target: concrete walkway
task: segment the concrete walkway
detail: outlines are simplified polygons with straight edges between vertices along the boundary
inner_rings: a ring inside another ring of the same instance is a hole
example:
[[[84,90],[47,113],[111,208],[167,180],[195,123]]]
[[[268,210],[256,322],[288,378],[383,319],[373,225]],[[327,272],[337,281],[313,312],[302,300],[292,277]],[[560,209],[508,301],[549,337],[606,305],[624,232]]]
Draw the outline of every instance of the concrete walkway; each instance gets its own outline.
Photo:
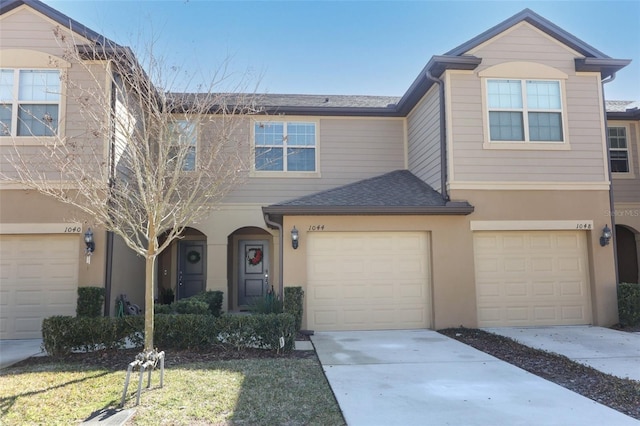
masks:
[[[28,358],[32,356],[44,355],[45,353],[42,349],[42,339],[26,339],[22,340],[0,340],[0,369],[2,369]]]
[[[483,330],[511,338],[527,346],[559,354],[603,372],[619,377],[640,381],[640,334],[620,331],[607,328],[591,326],[556,326],[552,327],[498,328],[487,328]]]
[[[468,346],[430,330],[404,331],[318,332],[311,338],[326,375],[349,426],[402,425],[578,425],[583,426],[620,425],[640,425],[640,421],[634,419]]]

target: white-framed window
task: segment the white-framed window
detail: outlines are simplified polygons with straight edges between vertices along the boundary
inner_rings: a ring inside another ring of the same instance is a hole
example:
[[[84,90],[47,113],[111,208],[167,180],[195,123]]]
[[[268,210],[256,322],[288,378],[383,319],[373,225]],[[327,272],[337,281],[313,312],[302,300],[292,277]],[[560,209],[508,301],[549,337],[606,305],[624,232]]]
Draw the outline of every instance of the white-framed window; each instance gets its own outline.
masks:
[[[0,136],[54,136],[58,130],[61,93],[60,71],[48,69],[10,69],[2,68],[0,72]]]
[[[187,120],[177,120],[170,125],[169,132],[170,130],[169,142],[171,145],[169,153],[169,162],[181,162],[183,171],[194,171],[196,167],[197,141],[197,127],[195,123]]]
[[[491,142],[564,142],[562,96],[560,80],[494,79],[486,79],[487,107],[489,118],[489,138]]]
[[[630,173],[629,150],[626,127],[619,127],[613,126],[608,128],[608,134],[610,150],[610,165],[612,173]]]
[[[254,123],[255,171],[302,172],[316,172],[317,143],[316,136],[316,122],[300,122],[296,121],[286,122],[264,121]]]

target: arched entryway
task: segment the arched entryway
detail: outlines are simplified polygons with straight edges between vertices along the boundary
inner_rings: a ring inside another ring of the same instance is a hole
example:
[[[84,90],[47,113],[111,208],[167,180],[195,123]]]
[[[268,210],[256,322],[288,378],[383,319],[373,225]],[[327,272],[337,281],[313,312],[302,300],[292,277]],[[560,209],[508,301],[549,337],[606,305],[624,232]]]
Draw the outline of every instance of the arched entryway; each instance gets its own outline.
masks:
[[[616,239],[617,259],[618,273],[620,282],[639,283],[639,274],[638,243],[640,240],[638,232],[624,225],[616,225]]]
[[[158,300],[162,303],[170,303],[172,299],[177,300],[193,296],[205,290],[207,279],[207,236],[197,229],[187,227],[180,238],[172,242],[170,246],[161,253],[158,258]]]
[[[272,273],[273,249],[272,235],[262,228],[250,226],[237,229],[228,236],[228,311],[247,310],[254,299],[262,297],[271,290],[274,282]]]

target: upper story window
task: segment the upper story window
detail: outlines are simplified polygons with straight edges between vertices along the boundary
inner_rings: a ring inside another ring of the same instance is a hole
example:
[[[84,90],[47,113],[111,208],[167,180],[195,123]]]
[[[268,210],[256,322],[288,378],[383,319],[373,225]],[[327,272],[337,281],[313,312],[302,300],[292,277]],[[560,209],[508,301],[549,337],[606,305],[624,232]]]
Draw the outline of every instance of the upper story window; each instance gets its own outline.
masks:
[[[197,128],[195,123],[184,120],[179,120],[170,125],[170,142],[171,145],[169,153],[170,161],[177,161],[182,162],[182,171],[194,171],[196,166],[197,136]]]
[[[0,69],[0,136],[54,136],[58,130],[60,103],[60,72],[56,70],[32,69]]]
[[[316,123],[310,122],[268,122],[256,122],[254,126],[255,158],[255,171],[306,172],[316,172]]]
[[[489,129],[490,141],[495,142],[564,142],[562,100],[560,82],[543,80],[497,79],[487,79],[487,102],[489,117]]]
[[[610,161],[611,171],[614,173],[630,173],[629,154],[629,150],[627,136],[626,127],[608,127],[608,133],[610,148]]]

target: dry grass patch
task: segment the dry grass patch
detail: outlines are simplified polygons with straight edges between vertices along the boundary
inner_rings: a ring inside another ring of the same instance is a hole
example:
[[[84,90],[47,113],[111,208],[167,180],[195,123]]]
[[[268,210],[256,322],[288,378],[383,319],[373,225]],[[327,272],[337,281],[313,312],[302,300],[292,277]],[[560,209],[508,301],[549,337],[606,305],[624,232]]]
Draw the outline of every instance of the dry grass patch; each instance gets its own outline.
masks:
[[[345,423],[317,359],[267,358],[200,362],[168,367],[165,372],[165,387],[158,389],[159,379],[158,373],[153,373],[151,390],[143,392],[141,402],[129,425],[155,425],[159,424],[188,425],[250,424],[255,425],[339,425]],[[41,424],[72,424],[85,420],[92,412],[118,407],[125,376],[125,370],[115,371],[70,363],[41,363],[6,369],[0,372],[0,423],[4,425]],[[124,408],[134,408],[137,377],[132,382],[130,395]]]

